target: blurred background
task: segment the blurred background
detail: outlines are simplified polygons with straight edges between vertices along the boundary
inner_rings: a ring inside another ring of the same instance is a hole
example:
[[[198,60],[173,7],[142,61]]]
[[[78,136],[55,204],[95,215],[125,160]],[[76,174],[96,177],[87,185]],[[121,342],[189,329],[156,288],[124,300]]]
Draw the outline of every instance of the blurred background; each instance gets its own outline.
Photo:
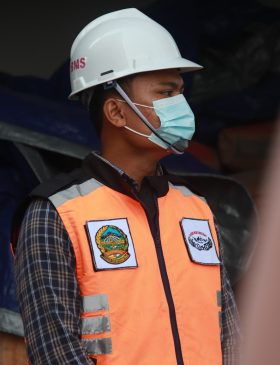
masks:
[[[96,17],[111,11],[129,7],[137,7],[169,30],[175,39],[183,56],[204,66],[202,71],[184,75],[185,83],[185,95],[196,116],[197,130],[188,152],[181,156],[170,156],[162,162],[170,172],[187,175],[191,186],[207,197],[218,221],[223,239],[226,263],[234,290],[238,298],[239,287],[247,271],[251,254],[254,250],[251,238],[251,227],[262,202],[262,183],[275,132],[280,98],[279,88],[280,78],[280,0],[182,0],[170,1],[157,0],[127,1],[123,0],[91,1],[87,0],[71,1],[66,2],[8,1],[0,11],[0,26],[1,53],[0,62],[0,299],[0,364],[24,364],[23,329],[17,306],[10,246],[12,220],[17,207],[37,184],[60,171],[68,171],[79,164],[82,158],[92,149],[98,150],[98,141],[86,111],[77,103],[66,100],[70,90],[68,71],[70,48],[75,37],[84,26]]]

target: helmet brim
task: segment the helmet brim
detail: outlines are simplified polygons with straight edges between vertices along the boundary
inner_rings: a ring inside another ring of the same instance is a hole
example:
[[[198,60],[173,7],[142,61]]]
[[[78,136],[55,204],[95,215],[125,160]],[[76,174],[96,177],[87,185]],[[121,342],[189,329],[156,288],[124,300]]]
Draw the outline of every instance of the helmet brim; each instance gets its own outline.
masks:
[[[137,70],[132,68],[126,70],[122,72],[114,72],[110,74],[105,78],[101,80],[95,80],[92,82],[87,84],[86,89],[84,86],[69,95],[68,100],[78,100],[78,94],[82,91],[89,88],[106,83],[106,82],[116,80],[120,78],[144,72],[148,72],[164,70],[171,69],[178,69],[180,73],[184,73],[188,72],[197,71],[203,69],[203,66],[181,57],[180,58],[169,60],[167,60],[161,64],[157,63],[155,66],[151,65],[147,66],[148,65],[143,65],[143,67],[137,67]]]

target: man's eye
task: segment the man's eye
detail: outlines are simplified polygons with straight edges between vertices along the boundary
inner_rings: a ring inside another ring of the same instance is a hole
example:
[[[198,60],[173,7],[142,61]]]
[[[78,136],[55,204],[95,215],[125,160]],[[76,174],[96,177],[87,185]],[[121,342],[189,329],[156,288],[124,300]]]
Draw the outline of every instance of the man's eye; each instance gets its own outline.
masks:
[[[166,96],[170,96],[168,97],[172,96],[173,90],[165,90],[160,93]]]

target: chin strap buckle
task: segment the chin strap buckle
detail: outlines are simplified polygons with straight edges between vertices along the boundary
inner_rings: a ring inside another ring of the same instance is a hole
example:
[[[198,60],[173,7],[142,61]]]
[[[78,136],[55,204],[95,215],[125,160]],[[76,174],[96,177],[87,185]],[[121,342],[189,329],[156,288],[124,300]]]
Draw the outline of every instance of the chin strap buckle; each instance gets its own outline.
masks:
[[[104,90],[114,89],[116,85],[116,81],[114,80],[106,82],[103,84]]]

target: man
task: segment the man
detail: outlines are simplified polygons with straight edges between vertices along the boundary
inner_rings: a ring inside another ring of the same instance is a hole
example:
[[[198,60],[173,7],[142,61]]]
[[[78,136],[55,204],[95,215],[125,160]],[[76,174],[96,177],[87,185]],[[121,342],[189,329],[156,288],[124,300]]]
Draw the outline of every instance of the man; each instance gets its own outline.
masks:
[[[72,92],[70,97],[82,100],[88,107],[101,141],[101,155],[93,153],[86,158],[81,168],[68,175],[62,175],[38,187],[32,194],[33,200],[24,217],[18,243],[16,265],[19,301],[24,322],[29,364],[109,364],[128,365],[221,364],[223,356],[225,364],[233,363],[236,358],[234,346],[238,336],[237,315],[232,294],[221,259],[218,237],[212,214],[205,200],[193,194],[178,177],[165,175],[158,161],[170,153],[183,153],[194,132],[194,116],[182,94],[184,86],[180,73],[202,68],[200,66],[182,58],[173,39],[166,30],[136,9],[126,9],[102,16],[85,27],[73,43],[70,64]]]

